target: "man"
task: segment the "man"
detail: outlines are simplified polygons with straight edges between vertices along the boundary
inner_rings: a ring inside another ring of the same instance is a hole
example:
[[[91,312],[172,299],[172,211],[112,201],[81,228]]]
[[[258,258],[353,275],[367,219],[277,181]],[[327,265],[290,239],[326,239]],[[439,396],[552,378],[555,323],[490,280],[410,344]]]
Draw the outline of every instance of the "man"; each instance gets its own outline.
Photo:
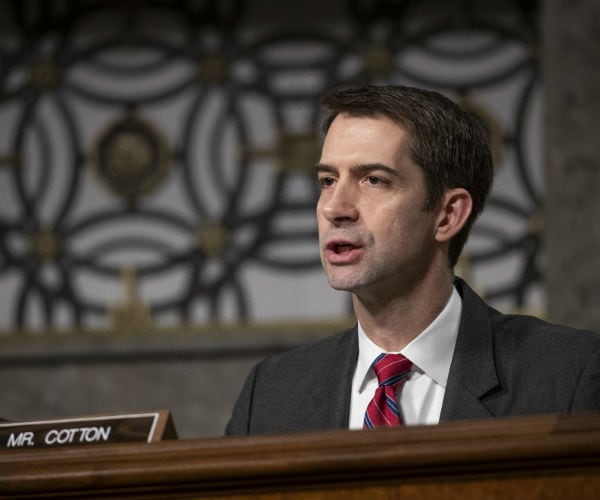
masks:
[[[600,409],[600,335],[552,325],[531,317],[502,314],[490,307],[461,280],[454,277],[453,270],[475,218],[480,214],[492,183],[493,169],[487,135],[481,123],[439,93],[399,86],[370,86],[332,92],[324,97],[326,135],[316,170],[321,192],[317,207],[321,259],[331,287],[351,292],[357,327],[314,344],[268,358],[251,371],[225,431],[229,435],[299,431],[332,428],[359,428],[390,424],[431,424],[450,420]],[[401,381],[391,391],[379,377],[376,361],[382,353],[400,353],[391,364],[405,365],[403,372],[391,377]]]

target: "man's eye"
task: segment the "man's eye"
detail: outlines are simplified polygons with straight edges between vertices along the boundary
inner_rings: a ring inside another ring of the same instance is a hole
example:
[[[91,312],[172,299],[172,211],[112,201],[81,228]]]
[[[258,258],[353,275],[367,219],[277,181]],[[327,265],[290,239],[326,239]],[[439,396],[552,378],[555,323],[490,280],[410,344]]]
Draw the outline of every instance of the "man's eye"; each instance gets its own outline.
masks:
[[[380,177],[372,176],[368,176],[367,178],[367,182],[371,185],[376,185],[382,183],[382,179],[378,178]]]
[[[319,185],[322,187],[328,187],[334,184],[335,181],[333,177],[323,177],[319,178]]]

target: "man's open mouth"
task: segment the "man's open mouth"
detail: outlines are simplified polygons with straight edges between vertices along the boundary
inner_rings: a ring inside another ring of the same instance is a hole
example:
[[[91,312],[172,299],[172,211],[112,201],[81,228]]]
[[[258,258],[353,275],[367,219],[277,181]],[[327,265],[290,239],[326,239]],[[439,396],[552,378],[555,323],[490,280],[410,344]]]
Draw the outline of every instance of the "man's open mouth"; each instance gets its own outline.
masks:
[[[336,254],[342,254],[347,253],[360,247],[359,246],[349,242],[333,242],[328,245],[328,249],[332,251]]]
[[[334,247],[334,252],[339,254],[348,252],[357,247],[353,246],[355,245],[343,243],[345,244],[335,244]]]

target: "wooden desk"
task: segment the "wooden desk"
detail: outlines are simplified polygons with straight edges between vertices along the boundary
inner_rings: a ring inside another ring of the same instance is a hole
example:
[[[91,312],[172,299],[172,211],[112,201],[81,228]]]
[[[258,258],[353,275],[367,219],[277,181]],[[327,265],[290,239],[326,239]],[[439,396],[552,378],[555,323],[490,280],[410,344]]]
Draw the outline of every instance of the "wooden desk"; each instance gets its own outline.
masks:
[[[23,450],[0,450],[0,498],[211,498],[279,500],[288,499],[412,499],[571,499],[600,499],[600,414],[572,416],[551,415],[497,420],[454,422],[437,426],[369,431],[333,431],[289,435],[185,440],[145,444],[109,444],[57,449]]]

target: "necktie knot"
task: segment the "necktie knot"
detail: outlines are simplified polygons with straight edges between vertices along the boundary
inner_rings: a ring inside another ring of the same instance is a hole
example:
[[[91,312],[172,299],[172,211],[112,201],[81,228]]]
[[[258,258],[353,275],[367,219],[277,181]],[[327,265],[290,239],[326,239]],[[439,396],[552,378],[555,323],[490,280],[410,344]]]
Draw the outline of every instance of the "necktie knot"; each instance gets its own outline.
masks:
[[[382,354],[373,361],[372,367],[378,379],[379,386],[367,408],[364,419],[364,428],[371,428],[381,426],[395,426],[402,424],[402,417],[396,401],[396,390],[398,385],[406,378],[412,367],[412,362],[400,354]]]
[[[410,371],[413,363],[401,354],[387,354],[381,353],[375,360],[372,365],[372,367],[377,377],[380,386],[394,386],[404,380]]]

